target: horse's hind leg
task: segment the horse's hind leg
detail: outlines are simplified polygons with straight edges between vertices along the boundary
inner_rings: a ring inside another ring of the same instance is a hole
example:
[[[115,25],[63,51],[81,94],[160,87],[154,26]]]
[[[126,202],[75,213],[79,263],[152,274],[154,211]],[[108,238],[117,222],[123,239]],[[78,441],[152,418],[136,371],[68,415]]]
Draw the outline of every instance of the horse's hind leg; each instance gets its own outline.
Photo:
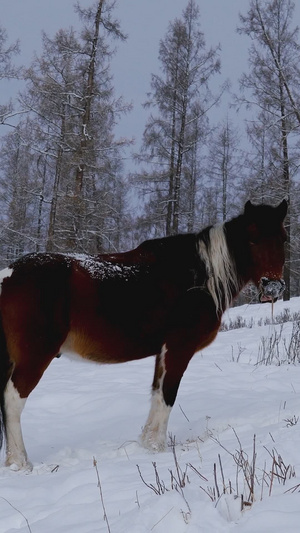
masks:
[[[21,425],[21,415],[28,396],[38,383],[46,367],[53,358],[49,357],[46,364],[40,365],[36,359],[34,366],[27,363],[26,367],[16,365],[7,383],[4,393],[4,408],[5,422],[6,444],[6,460],[5,464],[16,470],[22,469],[31,470],[32,466],[28,459],[23,439]]]
[[[58,353],[61,345],[65,337],[65,334],[55,332],[53,328],[45,328],[38,333],[33,331],[34,321],[32,319],[32,325],[26,328],[26,332],[19,336],[16,334],[9,336],[7,346],[11,361],[13,362],[12,371],[3,393],[3,410],[5,427],[6,443],[6,465],[14,469],[32,469],[32,465],[28,460],[26,451],[23,440],[21,426],[21,415],[27,399],[29,395],[39,382],[44,372],[52,360]]]
[[[29,462],[27,456],[22,435],[20,419],[22,411],[26,402],[26,398],[21,398],[19,393],[11,378],[9,378],[4,393],[5,433],[6,431],[6,466],[10,466],[14,469],[27,469],[31,470],[32,466]]]

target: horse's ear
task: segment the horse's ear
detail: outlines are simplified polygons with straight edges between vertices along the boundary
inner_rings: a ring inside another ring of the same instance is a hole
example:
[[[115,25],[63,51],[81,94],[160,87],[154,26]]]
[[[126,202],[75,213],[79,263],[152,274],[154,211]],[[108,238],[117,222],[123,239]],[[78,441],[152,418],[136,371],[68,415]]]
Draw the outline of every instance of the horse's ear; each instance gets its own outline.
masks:
[[[259,239],[259,235],[260,233],[257,225],[255,221],[256,216],[255,218],[253,211],[255,210],[255,206],[252,204],[250,200],[248,200],[245,205],[244,210],[244,214],[246,218],[247,224],[247,230],[249,242],[252,244],[257,243]]]
[[[286,216],[288,207],[288,202],[284,199],[278,206],[276,209],[281,220],[283,221]]]
[[[253,205],[250,200],[248,200],[245,205],[244,209],[244,213],[245,215],[249,215],[251,213],[253,206]]]

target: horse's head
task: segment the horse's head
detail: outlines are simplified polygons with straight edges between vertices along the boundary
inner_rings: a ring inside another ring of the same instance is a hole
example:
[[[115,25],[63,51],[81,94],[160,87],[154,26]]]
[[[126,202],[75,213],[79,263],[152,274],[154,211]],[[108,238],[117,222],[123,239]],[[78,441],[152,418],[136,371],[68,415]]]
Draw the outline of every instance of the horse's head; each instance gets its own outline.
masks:
[[[287,211],[288,203],[284,200],[276,207],[262,205],[254,206],[249,200],[246,204],[244,214],[246,222],[246,228],[250,252],[251,260],[250,274],[253,281],[259,289],[259,297],[261,302],[275,302],[284,290],[285,284],[282,278],[285,255],[284,252],[284,244],[286,240],[286,233],[283,224]]]

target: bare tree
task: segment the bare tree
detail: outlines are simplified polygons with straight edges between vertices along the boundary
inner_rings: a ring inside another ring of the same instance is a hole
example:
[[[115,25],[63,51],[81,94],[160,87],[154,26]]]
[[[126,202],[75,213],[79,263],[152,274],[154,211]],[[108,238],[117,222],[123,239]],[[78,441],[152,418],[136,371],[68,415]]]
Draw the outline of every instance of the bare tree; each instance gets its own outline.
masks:
[[[196,156],[198,147],[207,133],[207,111],[215,102],[209,87],[210,79],[221,70],[218,54],[218,47],[207,49],[203,33],[200,31],[199,10],[194,0],[190,0],[180,19],[171,22],[165,37],[160,43],[159,58],[163,75],[152,75],[151,92],[145,107],[155,109],[155,114],[151,114],[144,131],[142,148],[137,157],[138,162],[151,166],[151,171],[146,170],[138,173],[139,182],[144,184],[144,194],[148,190],[150,194],[149,206],[153,206],[151,225],[155,224],[161,234],[163,230],[167,235],[193,227],[194,222],[192,219],[195,213],[196,175]]]
[[[224,121],[218,124],[211,134],[209,141],[207,175],[210,181],[210,188],[215,190],[215,203],[214,210],[217,215],[218,220],[225,221],[230,216],[234,216],[241,202],[241,185],[244,171],[241,162],[241,153],[239,147],[239,132],[230,121],[227,117]]]
[[[1,263],[12,262],[22,253],[37,251],[42,237],[42,222],[39,218],[38,214],[40,202],[40,184],[35,171],[35,157],[30,150],[30,146],[24,141],[24,133],[28,134],[31,127],[29,119],[18,125],[3,138],[1,150],[0,197],[1,211],[1,246],[0,251]]]
[[[20,50],[18,41],[12,44],[7,44],[7,39],[8,39],[6,30],[0,25],[0,81],[5,79],[18,78],[21,74],[21,70],[16,68],[13,64],[13,58],[18,54]],[[9,120],[13,114],[13,108],[12,99],[8,103],[0,105],[0,124],[6,124],[7,126]]]
[[[108,43],[109,36],[124,38],[117,22],[112,20],[111,14],[114,3],[107,0],[99,0],[91,8],[83,10],[77,4],[77,9],[82,21],[82,30],[80,35],[72,29],[58,31],[53,39],[43,33],[43,53],[35,58],[30,68],[26,70],[27,86],[21,97],[22,105],[33,118],[31,149],[36,153],[39,163],[39,168],[43,168],[43,178],[50,207],[46,250],[74,250],[93,253],[114,247],[115,232],[120,231],[119,216],[114,207],[114,195],[125,194],[121,176],[120,151],[127,141],[116,141],[113,131],[119,116],[131,108],[120,98],[115,98],[109,67],[112,51]],[[44,202],[44,214],[49,213]],[[116,223],[112,224],[115,216]]]
[[[300,98],[299,85],[299,60],[298,27],[292,28],[294,4],[291,0],[272,0],[265,2],[258,0],[251,0],[247,16],[240,15],[241,25],[239,32],[251,36],[252,42],[249,52],[250,73],[242,76],[241,86],[244,91],[244,102],[253,103],[264,113],[264,121],[268,119],[268,126],[264,134],[272,135],[273,149],[276,138],[278,148],[275,152],[280,155],[281,169],[274,195],[276,201],[278,195],[284,193],[285,197],[290,200],[292,161],[290,156],[291,144],[296,126],[300,126],[298,109],[296,103]],[[290,235],[291,229],[289,215],[286,222],[288,232],[287,255],[285,274],[286,287],[285,300],[290,298]]]
[[[95,152],[95,137],[93,132],[94,128],[92,117],[92,113],[97,105],[97,97],[102,91],[102,96],[105,100],[104,91],[112,93],[109,86],[110,80],[108,73],[108,61],[111,57],[112,53],[108,48],[105,42],[104,35],[109,34],[110,37],[125,40],[125,36],[121,31],[119,22],[112,19],[112,14],[115,3],[107,0],[99,0],[89,9],[82,9],[77,2],[77,10],[81,19],[85,25],[82,35],[84,44],[83,49],[85,56],[85,62],[83,82],[83,89],[79,103],[82,110],[80,118],[80,136],[76,153],[77,164],[75,174],[75,183],[73,199],[74,203],[74,213],[72,226],[74,230],[71,234],[75,243],[70,243],[70,248],[75,247],[82,228],[83,214],[85,210],[83,199],[84,180],[89,181],[89,160],[91,152]],[[105,59],[105,68],[102,67],[102,79],[100,79],[98,66],[100,57]],[[113,112],[113,107],[111,104],[111,112]]]

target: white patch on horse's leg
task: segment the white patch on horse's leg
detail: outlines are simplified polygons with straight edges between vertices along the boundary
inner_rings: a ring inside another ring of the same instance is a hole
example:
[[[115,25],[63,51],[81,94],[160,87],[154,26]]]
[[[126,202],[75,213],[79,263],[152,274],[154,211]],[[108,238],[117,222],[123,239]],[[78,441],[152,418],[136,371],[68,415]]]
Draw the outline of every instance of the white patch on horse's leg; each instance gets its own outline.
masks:
[[[165,356],[167,349],[164,344],[160,357],[160,364],[162,373],[158,381],[158,387],[152,391],[152,400],[149,415],[141,436],[142,444],[147,448],[153,451],[159,452],[160,451],[164,451],[166,444],[166,436],[169,417],[172,408],[166,405],[163,395],[163,391],[162,390],[164,378],[166,373],[165,366]]]
[[[20,421],[21,414],[27,398],[21,398],[11,379],[9,379],[4,392],[4,405],[6,421],[6,466],[9,466],[13,469],[17,470],[21,469],[32,470],[32,465],[28,460],[23,440]]]
[[[150,450],[159,452],[160,451],[164,451],[166,446],[166,435],[169,417],[172,408],[166,405],[161,390],[158,390],[153,392],[150,412],[145,426],[142,433],[141,439],[144,446]]]

